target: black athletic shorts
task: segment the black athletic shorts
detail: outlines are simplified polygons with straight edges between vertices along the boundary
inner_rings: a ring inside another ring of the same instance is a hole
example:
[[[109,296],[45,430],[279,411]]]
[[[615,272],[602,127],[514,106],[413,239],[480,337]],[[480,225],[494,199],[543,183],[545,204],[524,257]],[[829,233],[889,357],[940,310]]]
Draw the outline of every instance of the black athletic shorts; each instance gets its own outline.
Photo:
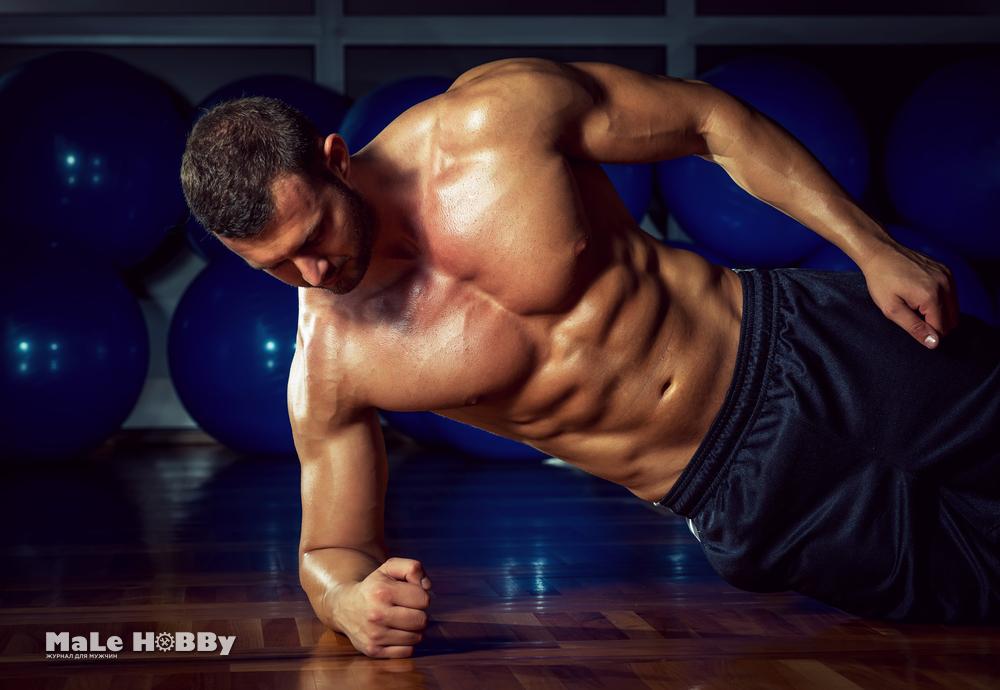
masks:
[[[658,504],[686,517],[714,570],[730,584],[751,592],[794,590],[853,614],[903,621],[980,622],[1000,620],[1000,330],[966,314],[935,350],[928,349],[883,315],[870,297],[863,274],[787,268],[737,270],[745,292],[736,370],[719,414],[677,483]]]

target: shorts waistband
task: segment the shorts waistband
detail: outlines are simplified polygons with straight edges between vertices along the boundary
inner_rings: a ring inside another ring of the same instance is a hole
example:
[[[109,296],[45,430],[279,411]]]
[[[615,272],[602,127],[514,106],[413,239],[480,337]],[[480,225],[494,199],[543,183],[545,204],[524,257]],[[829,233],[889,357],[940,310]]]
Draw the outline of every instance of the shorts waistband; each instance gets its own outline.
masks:
[[[676,514],[691,517],[700,510],[725,465],[737,449],[744,432],[752,419],[762,396],[765,376],[770,360],[775,302],[774,276],[770,269],[733,269],[740,278],[743,289],[743,308],[737,357],[733,377],[722,406],[699,447],[675,484],[660,501],[655,501],[654,505],[665,507]]]

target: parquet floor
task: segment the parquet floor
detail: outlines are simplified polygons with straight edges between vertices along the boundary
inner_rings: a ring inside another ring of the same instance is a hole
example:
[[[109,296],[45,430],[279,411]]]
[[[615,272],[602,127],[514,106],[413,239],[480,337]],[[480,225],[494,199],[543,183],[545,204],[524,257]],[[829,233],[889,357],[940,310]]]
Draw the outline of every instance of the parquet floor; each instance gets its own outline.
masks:
[[[3,567],[0,572],[0,688],[86,689],[443,688],[501,689],[659,688],[700,690],[742,688],[1000,689],[1000,628],[893,624],[854,617],[792,593],[754,594],[731,588],[712,571],[682,519],[659,513],[618,487],[557,462],[482,462],[422,450],[390,435],[390,485],[387,510],[388,539],[392,554],[420,559],[435,582],[426,637],[411,659],[375,660],[358,654],[345,637],[323,628],[297,583],[296,556],[299,523],[298,466],[294,458],[248,459],[211,445],[118,445],[82,462],[5,469],[0,487]],[[128,651],[133,634],[197,632],[236,636],[232,651]],[[114,658],[46,658],[47,632],[122,637],[127,648]]]

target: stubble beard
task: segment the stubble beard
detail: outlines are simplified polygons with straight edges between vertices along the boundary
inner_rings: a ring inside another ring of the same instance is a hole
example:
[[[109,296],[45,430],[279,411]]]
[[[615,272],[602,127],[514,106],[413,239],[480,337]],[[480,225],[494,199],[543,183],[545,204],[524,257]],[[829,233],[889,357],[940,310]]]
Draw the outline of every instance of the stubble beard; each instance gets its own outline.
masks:
[[[345,294],[353,290],[363,279],[370,265],[373,250],[375,229],[373,209],[361,196],[338,179],[334,178],[332,182],[347,199],[349,224],[352,235],[352,243],[358,253],[349,259],[341,267],[335,281],[331,285],[320,288],[338,294]]]

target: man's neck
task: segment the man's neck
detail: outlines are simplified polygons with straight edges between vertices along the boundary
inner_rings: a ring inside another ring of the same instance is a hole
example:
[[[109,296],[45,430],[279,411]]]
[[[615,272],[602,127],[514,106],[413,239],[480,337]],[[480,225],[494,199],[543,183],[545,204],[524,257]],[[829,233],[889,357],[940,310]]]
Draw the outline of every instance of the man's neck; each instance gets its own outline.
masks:
[[[417,221],[421,189],[418,171],[409,172],[402,169],[379,149],[370,145],[351,158],[351,184],[372,212],[374,237],[371,262],[364,278],[357,289],[361,291],[358,296],[363,298],[376,293],[396,282],[402,273],[410,271],[423,254],[423,238]]]

